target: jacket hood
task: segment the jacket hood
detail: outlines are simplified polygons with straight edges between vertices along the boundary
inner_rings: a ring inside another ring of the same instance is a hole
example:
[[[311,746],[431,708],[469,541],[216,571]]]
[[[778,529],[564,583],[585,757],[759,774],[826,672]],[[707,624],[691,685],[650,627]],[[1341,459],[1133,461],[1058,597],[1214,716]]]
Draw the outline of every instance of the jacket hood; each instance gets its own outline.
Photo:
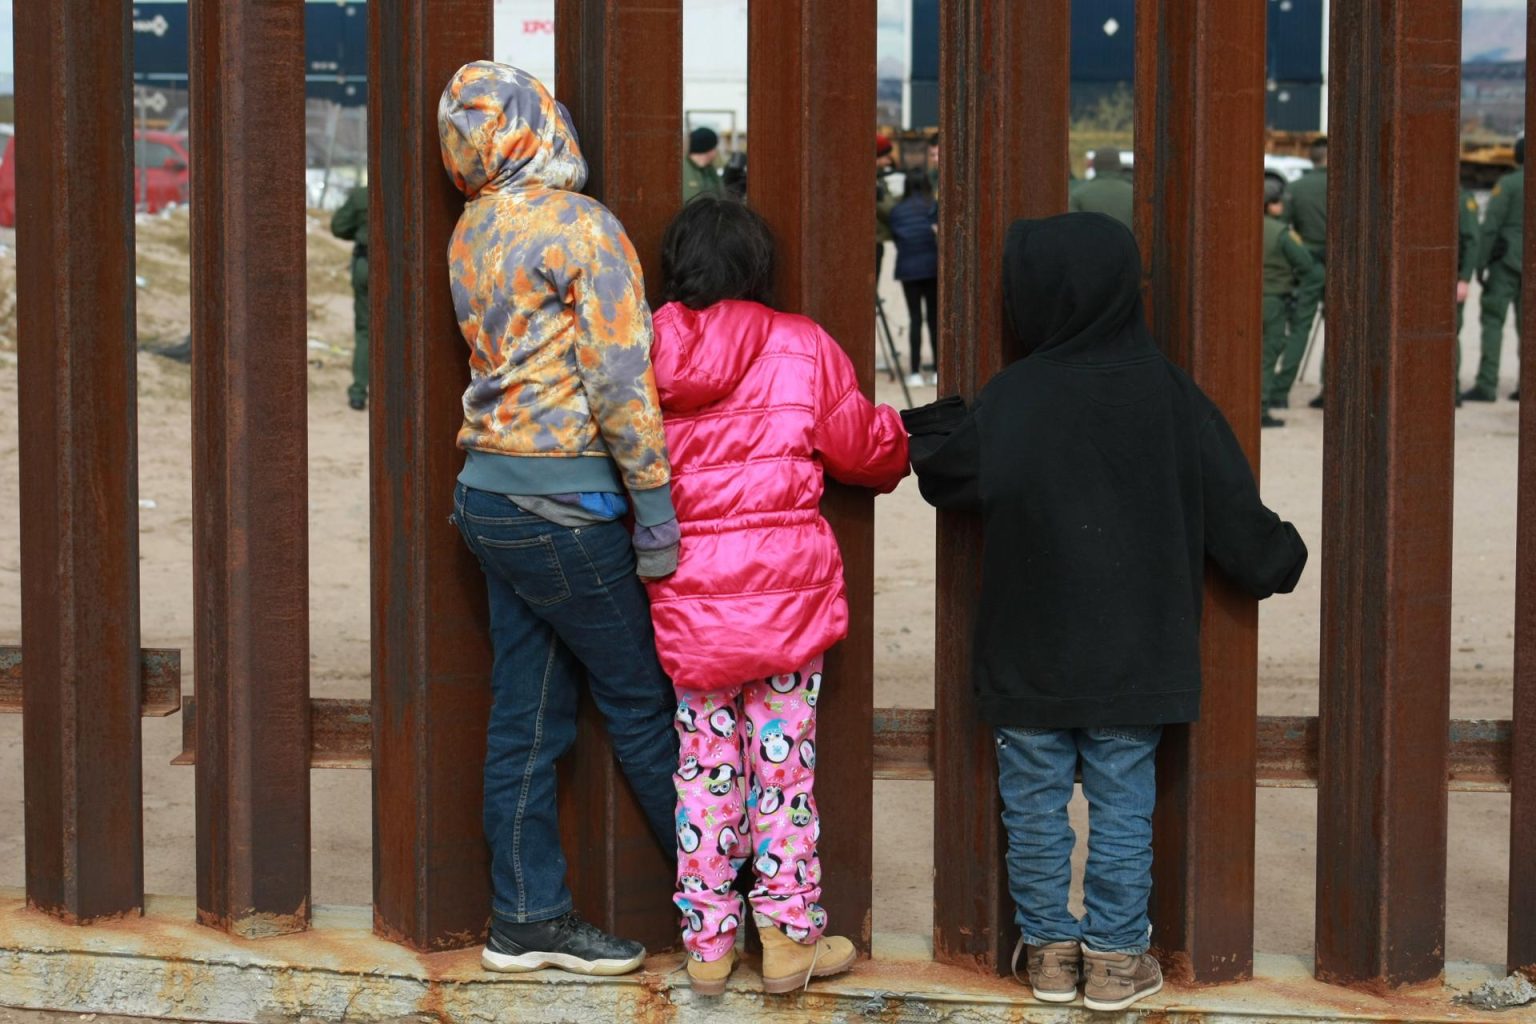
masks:
[[[1043,355],[1062,362],[1111,363],[1157,353],[1145,323],[1141,297],[1141,260],[1133,234],[1119,222],[1101,214],[1073,213],[1042,219],[1016,221],[1007,233],[1003,265],[1005,301],[1007,316],[1026,356]]]
[[[442,158],[447,171],[468,199],[537,188],[578,191],[585,185],[588,170],[567,112],[534,76],[509,65],[480,61],[462,66],[450,81],[439,102],[438,119]]]
[[[668,303],[655,313],[652,360],[663,411],[687,412],[725,398],[736,389],[764,346],[773,322],[774,311],[756,302],[728,300],[697,311],[677,302]]]

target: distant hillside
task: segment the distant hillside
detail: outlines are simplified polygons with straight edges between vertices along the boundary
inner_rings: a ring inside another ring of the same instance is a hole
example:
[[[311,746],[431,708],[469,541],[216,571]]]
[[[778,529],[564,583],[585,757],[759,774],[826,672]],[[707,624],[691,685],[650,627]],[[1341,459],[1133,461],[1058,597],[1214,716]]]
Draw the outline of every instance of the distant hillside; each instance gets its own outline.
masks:
[[[1464,62],[1503,62],[1524,60],[1526,55],[1526,20],[1524,11],[1474,10],[1464,12],[1462,55]]]

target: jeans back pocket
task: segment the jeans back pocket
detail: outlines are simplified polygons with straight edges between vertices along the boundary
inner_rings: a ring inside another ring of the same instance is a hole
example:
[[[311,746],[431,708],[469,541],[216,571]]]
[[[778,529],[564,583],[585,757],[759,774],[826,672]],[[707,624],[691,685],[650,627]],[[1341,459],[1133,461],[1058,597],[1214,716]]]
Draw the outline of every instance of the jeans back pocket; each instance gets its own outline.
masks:
[[[568,599],[571,593],[553,537],[549,534],[513,539],[494,538],[475,533],[475,539],[480,550],[483,567],[511,584],[518,595],[531,605],[540,606],[552,605]]]

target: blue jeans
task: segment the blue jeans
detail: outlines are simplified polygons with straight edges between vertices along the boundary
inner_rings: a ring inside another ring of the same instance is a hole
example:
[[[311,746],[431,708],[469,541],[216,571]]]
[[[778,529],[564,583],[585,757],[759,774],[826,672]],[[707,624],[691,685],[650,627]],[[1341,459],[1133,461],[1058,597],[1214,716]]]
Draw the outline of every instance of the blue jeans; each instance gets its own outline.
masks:
[[[1150,926],[1147,909],[1151,883],[1152,814],[1155,802],[1155,753],[1161,733],[1159,725],[1079,729],[1000,728],[995,731],[1003,820],[1008,836],[1007,867],[1017,920],[1026,942],[1035,946],[1074,939],[1099,952],[1143,953],[1148,949]],[[1090,811],[1089,853],[1084,880],[1085,917],[1079,922],[1068,910],[1074,837],[1067,810],[1079,764]]]
[[[484,830],[492,855],[493,913],[498,919],[519,923],[556,918],[572,908],[557,818],[555,762],[575,741],[580,683],[586,678],[593,701],[605,719],[613,750],[658,841],[669,851],[676,849],[673,822],[678,741],[672,723],[676,708],[674,692],[656,657],[648,599],[637,576],[629,532],[617,521],[575,528],[561,526],[520,509],[509,498],[457,485],[455,521],[486,575],[494,653],[493,694],[484,777]]]

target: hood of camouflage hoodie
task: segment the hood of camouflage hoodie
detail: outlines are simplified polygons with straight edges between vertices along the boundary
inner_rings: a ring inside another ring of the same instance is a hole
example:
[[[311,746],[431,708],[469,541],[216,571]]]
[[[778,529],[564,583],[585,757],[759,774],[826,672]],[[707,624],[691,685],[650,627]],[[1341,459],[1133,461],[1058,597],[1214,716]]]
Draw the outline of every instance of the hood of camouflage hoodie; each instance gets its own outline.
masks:
[[[544,494],[624,488],[632,494],[666,487],[670,474],[650,357],[651,325],[638,258],[620,223],[599,202],[576,191],[585,183],[587,169],[568,115],[536,78],[515,67],[479,61],[458,70],[440,100],[438,119],[444,166],[468,201],[450,242],[449,269],[456,314],[469,351],[470,381],[458,443],[470,453],[467,476],[480,454],[513,457],[478,461],[481,470],[493,465],[498,481],[465,482],[513,494]],[[636,500],[637,518],[652,520]]]

